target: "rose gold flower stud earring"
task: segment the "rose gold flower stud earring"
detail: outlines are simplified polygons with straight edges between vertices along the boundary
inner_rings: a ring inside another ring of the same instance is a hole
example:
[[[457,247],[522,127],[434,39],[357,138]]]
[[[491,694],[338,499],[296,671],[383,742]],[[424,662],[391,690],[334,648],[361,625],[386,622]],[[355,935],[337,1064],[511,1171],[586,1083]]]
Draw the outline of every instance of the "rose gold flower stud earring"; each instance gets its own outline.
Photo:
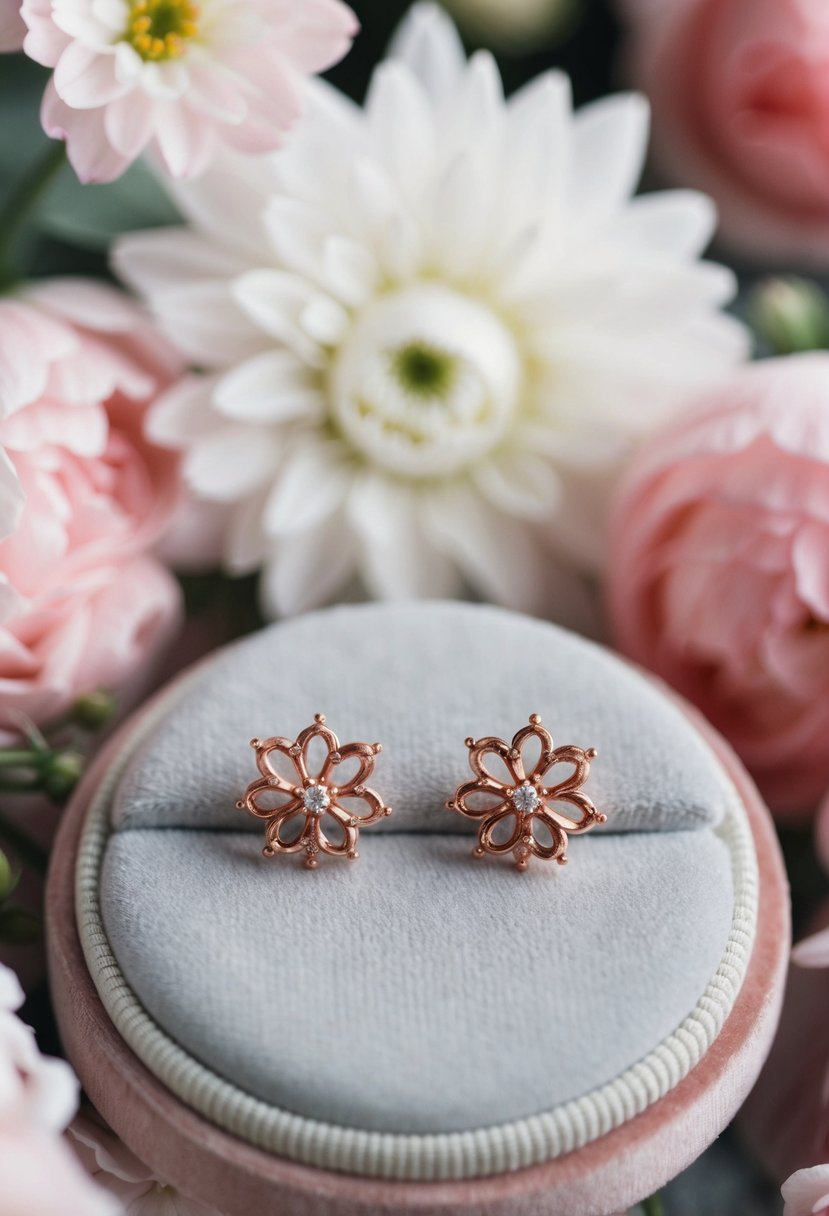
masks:
[[[379,795],[364,784],[373,772],[382,745],[356,742],[341,746],[337,737],[325,724],[325,716],[317,713],[313,724],[301,732],[295,741],[282,737],[251,740],[261,777],[249,785],[236,807],[267,821],[264,856],[305,853],[304,865],[309,869],[317,869],[320,853],[356,860],[359,830],[393,813]],[[309,750],[314,746],[323,753],[316,777],[310,774]],[[339,777],[338,770],[346,770],[356,760],[356,769]],[[355,803],[368,808],[366,813],[356,814]]]
[[[513,854],[518,870],[526,870],[531,856],[563,865],[567,862],[566,848],[569,834],[582,834],[607,820],[581,790],[597,752],[570,745],[554,748],[552,736],[541,724],[540,716],[534,713],[529,720],[529,725],[518,731],[510,744],[496,737],[466,740],[470,763],[475,779],[459,786],[447,808],[479,822],[478,845],[472,856]],[[540,746],[540,754],[527,773],[523,754],[524,748],[533,738]],[[572,766],[572,772],[553,784],[544,784],[549,772],[557,765]],[[503,762],[504,778],[494,775],[486,766],[489,755]],[[572,818],[557,808],[557,803],[576,807],[578,818]]]

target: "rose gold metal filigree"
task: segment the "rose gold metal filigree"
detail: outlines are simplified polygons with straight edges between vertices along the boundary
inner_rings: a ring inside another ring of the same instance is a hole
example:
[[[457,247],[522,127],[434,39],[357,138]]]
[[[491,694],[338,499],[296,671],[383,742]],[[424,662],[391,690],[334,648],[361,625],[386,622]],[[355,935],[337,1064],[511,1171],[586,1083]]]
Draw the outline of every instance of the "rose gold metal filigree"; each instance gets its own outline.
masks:
[[[480,822],[475,859],[489,853],[497,855],[513,854],[518,870],[526,870],[531,856],[563,865],[567,862],[566,848],[569,835],[587,832],[607,819],[581,790],[589,775],[591,761],[597,756],[596,750],[567,745],[554,748],[551,734],[541,725],[540,715],[532,714],[528,725],[517,732],[510,744],[496,737],[466,740],[471,768],[476,778],[459,786],[452,800],[445,803],[448,809]],[[540,756],[530,772],[526,773],[521,750],[530,738],[538,739],[541,748]],[[544,781],[551,769],[560,764],[573,766],[573,773],[557,783],[545,786]],[[510,779],[505,781],[492,774],[486,767],[487,755],[496,756],[503,762]],[[575,807],[580,814],[573,819],[555,807],[562,803]],[[536,823],[543,825],[550,838],[549,844],[539,839],[535,830]],[[487,798],[490,805],[476,805]]]
[[[314,724],[300,733],[295,741],[282,737],[251,741],[261,778],[251,783],[236,807],[267,821],[265,846],[262,851],[265,857],[304,852],[306,869],[317,869],[320,853],[356,860],[359,831],[393,812],[376,792],[366,787],[365,782],[372,774],[382,745],[358,742],[341,745],[336,735],[327,727],[324,714],[316,714]],[[318,776],[309,774],[308,750],[314,739],[321,739],[327,748]],[[282,776],[270,762],[275,753],[287,758],[296,775],[295,781]],[[336,769],[356,758],[357,771],[339,785],[336,779]],[[359,816],[340,804],[345,799],[364,802],[369,812]],[[335,842],[325,833],[324,822],[327,818],[338,825],[341,839]],[[286,836],[291,820],[299,831]],[[281,799],[275,806],[273,798]]]

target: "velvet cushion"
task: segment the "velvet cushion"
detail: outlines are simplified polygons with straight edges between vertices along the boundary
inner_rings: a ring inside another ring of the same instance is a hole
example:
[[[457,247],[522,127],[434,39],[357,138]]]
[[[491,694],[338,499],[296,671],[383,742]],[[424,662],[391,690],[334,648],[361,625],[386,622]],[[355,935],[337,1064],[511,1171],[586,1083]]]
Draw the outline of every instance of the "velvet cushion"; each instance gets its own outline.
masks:
[[[599,647],[549,625],[490,608],[451,604],[342,608],[271,628],[225,651],[198,670],[158,713],[114,788],[99,891],[103,926],[124,983],[163,1034],[211,1076],[290,1118],[311,1121],[298,1159],[393,1176],[436,1176],[419,1146],[417,1167],[405,1164],[406,1142],[374,1166],[375,1144],[341,1159],[323,1143],[329,1129],[436,1138],[551,1117],[565,1147],[599,1134],[605,1111],[609,1126],[631,1117],[683,1075],[712,1038],[739,987],[742,963],[732,948],[749,949],[754,924],[745,910],[751,867],[739,853],[741,803],[716,757],[678,708],[646,679]],[[533,863],[523,876],[502,861],[470,859],[474,826],[442,810],[442,802],[468,774],[464,736],[513,733],[536,710],[560,742],[599,747],[588,790],[609,817],[606,827],[570,843],[568,868]],[[262,826],[236,810],[235,801],[255,772],[249,737],[296,733],[321,709],[343,741],[381,739],[385,749],[372,782],[396,808],[392,818],[361,833],[359,863],[326,859],[310,874],[294,860],[261,857]],[[469,1174],[499,1167],[486,1146],[467,1151]],[[586,1116],[579,1100],[598,1091],[596,1128],[571,1126]],[[293,1133],[255,1140],[292,1156]],[[613,1087],[651,1053],[655,1059],[627,1089]],[[553,1150],[540,1141],[514,1160],[544,1160]]]

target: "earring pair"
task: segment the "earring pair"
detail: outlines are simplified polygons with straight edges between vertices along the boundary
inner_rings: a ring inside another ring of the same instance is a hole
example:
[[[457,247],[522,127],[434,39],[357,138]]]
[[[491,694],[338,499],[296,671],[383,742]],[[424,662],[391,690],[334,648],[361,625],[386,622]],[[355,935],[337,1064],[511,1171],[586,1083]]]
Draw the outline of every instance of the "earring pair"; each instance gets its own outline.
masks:
[[[535,713],[509,743],[494,736],[465,740],[474,779],[461,784],[445,807],[478,823],[478,840],[473,857],[512,855],[519,870],[526,870],[532,856],[565,865],[568,835],[584,833],[607,820],[582,790],[597,750],[568,745],[558,747]],[[266,821],[264,857],[303,853],[305,868],[316,869],[322,854],[357,860],[359,832],[393,813],[380,795],[365,784],[373,774],[381,744],[358,742],[342,745],[322,714],[317,714],[313,723],[292,740],[284,737],[251,740],[260,777],[249,785],[236,807]],[[572,770],[550,784],[547,778],[558,765]],[[538,756],[531,765],[523,753],[534,740]],[[308,758],[312,746],[322,753],[317,765],[312,766]],[[500,764],[500,774],[487,766],[494,761]],[[562,806],[575,809],[575,817],[564,813]]]

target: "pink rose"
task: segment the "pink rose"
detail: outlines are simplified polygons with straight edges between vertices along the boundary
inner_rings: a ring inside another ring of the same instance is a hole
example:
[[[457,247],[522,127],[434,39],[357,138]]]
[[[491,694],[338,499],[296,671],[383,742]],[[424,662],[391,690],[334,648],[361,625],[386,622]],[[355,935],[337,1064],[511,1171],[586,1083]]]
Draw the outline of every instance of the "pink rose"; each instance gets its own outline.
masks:
[[[632,73],[649,94],[653,105],[654,155],[674,179],[702,188],[714,197],[720,209],[723,237],[738,249],[759,258],[829,265],[829,8],[818,0],[627,0],[633,16]]]
[[[69,159],[82,181],[108,181],[119,176],[146,148],[153,148],[173,177],[189,177],[203,171],[221,145],[252,155],[277,149],[302,109],[303,77],[331,66],[345,54],[358,27],[353,12],[339,0],[135,0],[23,0],[22,14],[29,31],[23,47],[31,58],[55,70],[45,91],[41,115],[44,128],[51,137],[66,140]]]
[[[0,52],[12,52],[21,50],[26,32],[26,27],[20,14],[21,0],[0,0]]]
[[[620,648],[664,677],[699,706],[735,746],[775,810],[792,816],[810,810],[829,786],[829,362],[829,355],[820,353],[766,361],[749,366],[698,403],[698,408],[644,446],[616,500],[612,521],[608,584],[612,625]]]
[[[82,281],[60,280],[30,288],[21,296],[0,301],[0,443],[11,461],[25,496],[25,505],[0,497],[0,536],[0,576],[0,704],[8,722],[13,709],[43,723],[61,713],[80,694],[98,687],[117,689],[151,659],[177,619],[179,597],[175,581],[148,552],[166,526],[177,500],[178,478],[176,460],[144,439],[143,420],[148,407],[179,370],[177,360],[132,303],[113,289]]]

